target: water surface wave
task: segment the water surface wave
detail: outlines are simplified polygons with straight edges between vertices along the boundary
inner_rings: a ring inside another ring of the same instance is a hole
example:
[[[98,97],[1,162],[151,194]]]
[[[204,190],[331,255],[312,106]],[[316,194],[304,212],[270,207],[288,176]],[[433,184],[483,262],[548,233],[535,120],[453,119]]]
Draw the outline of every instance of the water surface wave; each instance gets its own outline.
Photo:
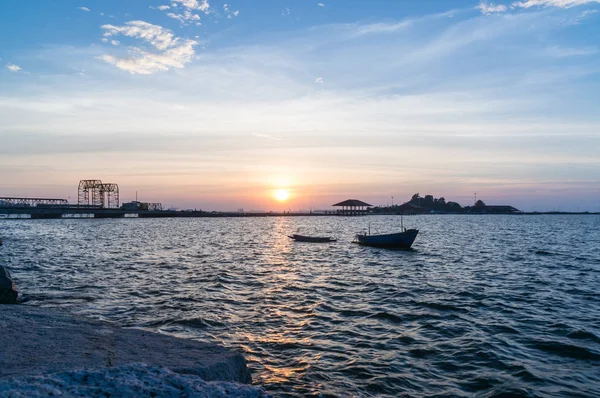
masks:
[[[384,233],[399,228],[397,216],[349,218],[334,217],[126,220],[0,220],[0,230],[5,243],[0,249],[0,257],[9,267],[27,305],[56,307],[126,326],[146,328],[182,337],[213,341],[242,351],[249,361],[256,382],[277,396],[511,396],[600,396],[600,298],[600,216],[407,216],[404,223],[421,230],[412,251],[376,249],[351,244],[352,235],[368,225]],[[285,235],[297,233],[337,236],[337,243],[315,244],[293,242]]]

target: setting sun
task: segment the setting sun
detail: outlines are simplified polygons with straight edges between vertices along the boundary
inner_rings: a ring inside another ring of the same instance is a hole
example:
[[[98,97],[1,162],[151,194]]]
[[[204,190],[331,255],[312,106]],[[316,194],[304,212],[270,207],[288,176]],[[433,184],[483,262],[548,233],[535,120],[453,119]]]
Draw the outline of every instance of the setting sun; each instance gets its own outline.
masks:
[[[286,201],[289,197],[290,195],[288,190],[284,189],[279,189],[274,192],[274,195],[275,199],[281,202]]]

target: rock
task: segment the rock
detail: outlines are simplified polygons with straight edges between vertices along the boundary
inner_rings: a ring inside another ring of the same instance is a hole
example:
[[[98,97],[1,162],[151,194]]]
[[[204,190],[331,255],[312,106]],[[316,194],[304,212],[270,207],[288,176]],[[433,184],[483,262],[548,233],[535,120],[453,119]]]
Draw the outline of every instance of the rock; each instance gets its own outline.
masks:
[[[52,374],[0,379],[0,396],[26,397],[31,398],[37,397],[41,398],[66,396],[71,397],[171,397],[175,398],[188,397],[217,397],[259,398],[268,396],[263,390],[257,387],[232,382],[220,381],[204,381],[199,376],[191,374],[178,374],[166,368],[144,364],[130,364],[116,367],[88,370],[77,370]]]
[[[18,292],[14,283],[8,271],[4,266],[0,266],[0,304],[16,304],[17,302]]]
[[[90,370],[107,368],[139,363],[162,367],[180,375],[195,375],[206,381],[228,381],[246,383],[251,383],[251,376],[244,357],[238,352],[216,345],[188,339],[182,339],[138,329],[120,328],[105,322],[95,321],[56,310],[22,305],[0,305],[0,333],[4,343],[0,349],[0,378],[41,375],[85,369]]]

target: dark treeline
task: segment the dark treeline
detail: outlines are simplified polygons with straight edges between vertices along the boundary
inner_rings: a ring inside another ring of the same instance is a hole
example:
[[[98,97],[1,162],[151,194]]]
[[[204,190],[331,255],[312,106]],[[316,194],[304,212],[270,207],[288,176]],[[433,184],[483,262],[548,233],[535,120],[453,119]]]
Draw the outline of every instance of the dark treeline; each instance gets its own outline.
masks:
[[[431,195],[426,195],[422,198],[418,192],[412,196],[410,200],[400,205],[375,207],[372,211],[376,213],[418,214],[423,213],[434,213],[457,214],[465,213],[470,214],[513,214],[522,213],[521,211],[509,205],[488,205],[479,199],[473,206],[467,206],[463,207],[456,202],[448,201],[443,197],[436,198]]]
[[[426,195],[422,198],[419,193],[415,193],[408,202],[406,202],[400,205],[386,206],[375,207],[372,211],[376,213],[383,212],[398,212],[411,213],[429,212],[458,213],[462,213],[471,208],[469,207],[464,208],[456,202],[448,201],[443,197],[437,198],[431,195]],[[482,201],[478,201],[476,205],[485,206],[485,205]]]

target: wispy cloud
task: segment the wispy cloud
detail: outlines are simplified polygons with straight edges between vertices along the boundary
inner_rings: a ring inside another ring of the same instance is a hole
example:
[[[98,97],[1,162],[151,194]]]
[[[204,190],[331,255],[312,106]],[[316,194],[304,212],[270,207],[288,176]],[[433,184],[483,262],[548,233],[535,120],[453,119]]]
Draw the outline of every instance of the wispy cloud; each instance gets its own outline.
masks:
[[[582,56],[588,56],[593,55],[598,53],[598,49],[594,48],[567,48],[556,46],[546,48],[545,53],[552,57],[561,58],[573,57]]]
[[[324,82],[324,78],[323,77],[319,77],[314,81],[317,83],[322,83]]]
[[[13,72],[17,72],[22,70],[22,68],[17,65],[13,64],[7,64],[6,67],[9,70]]]
[[[86,7],[77,7],[77,9],[87,12],[90,12],[90,9]]]
[[[154,72],[167,70],[171,67],[182,68],[190,62],[195,53],[194,47],[198,42],[191,40],[183,40],[174,36],[173,32],[168,29],[142,21],[129,21],[124,26],[104,25],[100,28],[105,29],[104,38],[118,35],[122,35],[143,40],[151,44],[157,51],[149,51],[143,48],[131,47],[129,58],[120,58],[113,55],[105,54],[99,57],[106,62],[131,73],[150,74]],[[117,41],[113,40],[112,44],[117,45]]]
[[[174,4],[179,3],[185,8],[189,10],[194,10],[200,11],[205,13],[209,13],[210,11],[210,5],[208,1],[209,0],[200,0],[200,2],[197,0],[172,0]]]
[[[258,133],[253,133],[252,135],[256,137],[269,139],[270,140],[274,140],[278,141],[282,139],[281,138],[276,136],[266,134]]]
[[[364,24],[358,25],[355,31],[356,35],[360,36],[370,34],[393,33],[406,28],[412,24],[413,20],[408,20],[395,23],[382,23]]]
[[[325,4],[323,3],[318,3],[316,4],[320,7],[325,7]]]
[[[518,1],[513,3],[512,5],[515,9],[517,7],[524,8],[528,8],[536,6],[541,7],[552,7],[569,8],[582,5],[596,3],[600,3],[600,0],[528,0],[524,1]]]
[[[100,26],[105,30],[104,36],[108,37],[121,34],[122,35],[135,38],[139,38],[147,41],[159,50],[163,50],[176,45],[179,39],[174,36],[173,32],[168,29],[142,21],[134,21],[126,22],[124,26],[116,26],[108,24]]]
[[[168,5],[161,5],[157,7],[151,6],[148,8],[153,9],[154,9],[162,11],[169,10],[171,7]]]
[[[225,14],[228,19],[233,19],[231,18],[239,15],[239,11],[237,10],[232,12],[230,9],[230,8],[229,4],[225,3],[223,6],[223,9]]]
[[[175,19],[179,21],[184,25],[188,25],[194,23],[200,26],[200,16],[197,12],[201,12],[205,14],[211,14],[210,5],[208,0],[173,0],[172,7],[166,6],[159,6],[158,9],[164,11],[171,9],[174,11],[178,9],[178,4],[183,8],[182,12],[170,12],[166,13],[167,17]]]
[[[182,13],[177,14],[173,13],[167,13],[166,15],[171,18],[179,20],[181,23],[185,25],[191,23],[191,22],[195,22],[200,20],[200,16],[197,14],[195,14],[188,10],[186,10]]]
[[[489,14],[506,12],[508,9],[508,7],[504,5],[495,5],[492,3],[487,3],[482,1],[475,9],[479,9],[482,13],[487,15]]]

